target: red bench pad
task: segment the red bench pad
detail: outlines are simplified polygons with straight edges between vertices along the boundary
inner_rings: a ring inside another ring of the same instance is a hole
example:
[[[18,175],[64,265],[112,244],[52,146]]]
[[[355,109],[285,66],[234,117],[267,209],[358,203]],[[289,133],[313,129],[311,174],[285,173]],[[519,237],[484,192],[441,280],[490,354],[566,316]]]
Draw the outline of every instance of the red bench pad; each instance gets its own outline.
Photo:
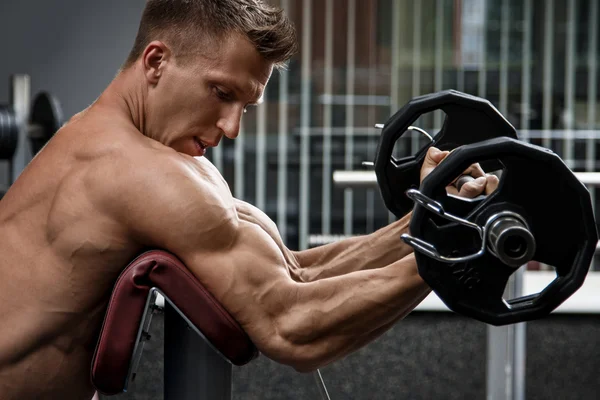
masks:
[[[105,394],[116,394],[123,391],[128,374],[137,336],[150,290],[155,287],[165,294],[198,329],[212,345],[234,365],[244,365],[258,356],[258,351],[247,335],[239,325],[209,292],[204,288],[179,259],[167,252],[153,249],[137,257],[120,275],[115,285],[108,307],[92,363],[91,378],[97,390]]]

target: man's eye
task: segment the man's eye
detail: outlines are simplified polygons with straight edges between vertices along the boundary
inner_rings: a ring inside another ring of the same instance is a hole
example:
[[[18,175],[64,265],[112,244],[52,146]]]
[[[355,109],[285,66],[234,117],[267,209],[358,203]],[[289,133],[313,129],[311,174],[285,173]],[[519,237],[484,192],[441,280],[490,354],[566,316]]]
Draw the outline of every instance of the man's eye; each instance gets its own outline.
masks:
[[[223,91],[217,87],[214,87],[216,93],[219,98],[226,101],[231,99],[231,96],[227,93]]]

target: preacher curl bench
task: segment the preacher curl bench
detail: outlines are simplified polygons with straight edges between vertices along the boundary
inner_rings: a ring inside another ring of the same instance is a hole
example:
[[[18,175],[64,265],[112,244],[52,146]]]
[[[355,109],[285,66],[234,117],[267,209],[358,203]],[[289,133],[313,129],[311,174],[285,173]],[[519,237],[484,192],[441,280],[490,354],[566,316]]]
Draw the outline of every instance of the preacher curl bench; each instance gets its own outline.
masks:
[[[122,272],[115,285],[105,317],[92,364],[91,377],[94,385],[101,394],[112,395],[124,392],[134,380],[145,341],[149,338],[148,329],[154,313],[164,311],[155,303],[158,295],[164,296],[165,327],[164,398],[181,400],[198,399],[231,400],[231,381],[232,365],[241,366],[255,359],[259,353],[244,331],[219,303],[174,255],[164,251],[153,250],[140,255]]]

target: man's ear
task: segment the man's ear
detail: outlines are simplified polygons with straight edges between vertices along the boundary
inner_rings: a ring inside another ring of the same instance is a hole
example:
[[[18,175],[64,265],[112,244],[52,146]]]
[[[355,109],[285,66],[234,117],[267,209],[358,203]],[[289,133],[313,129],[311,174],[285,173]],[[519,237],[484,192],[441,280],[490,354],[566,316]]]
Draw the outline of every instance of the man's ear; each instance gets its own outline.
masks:
[[[171,56],[171,51],[162,41],[153,41],[146,47],[142,56],[142,62],[146,78],[151,85],[156,85],[164,72],[165,67]]]

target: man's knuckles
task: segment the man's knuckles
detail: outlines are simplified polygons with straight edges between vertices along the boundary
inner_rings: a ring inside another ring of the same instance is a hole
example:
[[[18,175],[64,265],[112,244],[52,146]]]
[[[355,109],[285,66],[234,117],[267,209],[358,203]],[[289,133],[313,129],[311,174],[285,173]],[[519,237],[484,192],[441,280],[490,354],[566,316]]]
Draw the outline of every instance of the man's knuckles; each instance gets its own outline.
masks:
[[[459,196],[471,198],[475,197],[481,194],[485,191],[487,183],[487,178],[482,176],[474,180],[468,182],[462,185],[461,190],[460,188]]]
[[[486,194],[490,194],[494,192],[498,187],[499,183],[499,178],[495,175],[491,174],[487,176],[486,190]]]

